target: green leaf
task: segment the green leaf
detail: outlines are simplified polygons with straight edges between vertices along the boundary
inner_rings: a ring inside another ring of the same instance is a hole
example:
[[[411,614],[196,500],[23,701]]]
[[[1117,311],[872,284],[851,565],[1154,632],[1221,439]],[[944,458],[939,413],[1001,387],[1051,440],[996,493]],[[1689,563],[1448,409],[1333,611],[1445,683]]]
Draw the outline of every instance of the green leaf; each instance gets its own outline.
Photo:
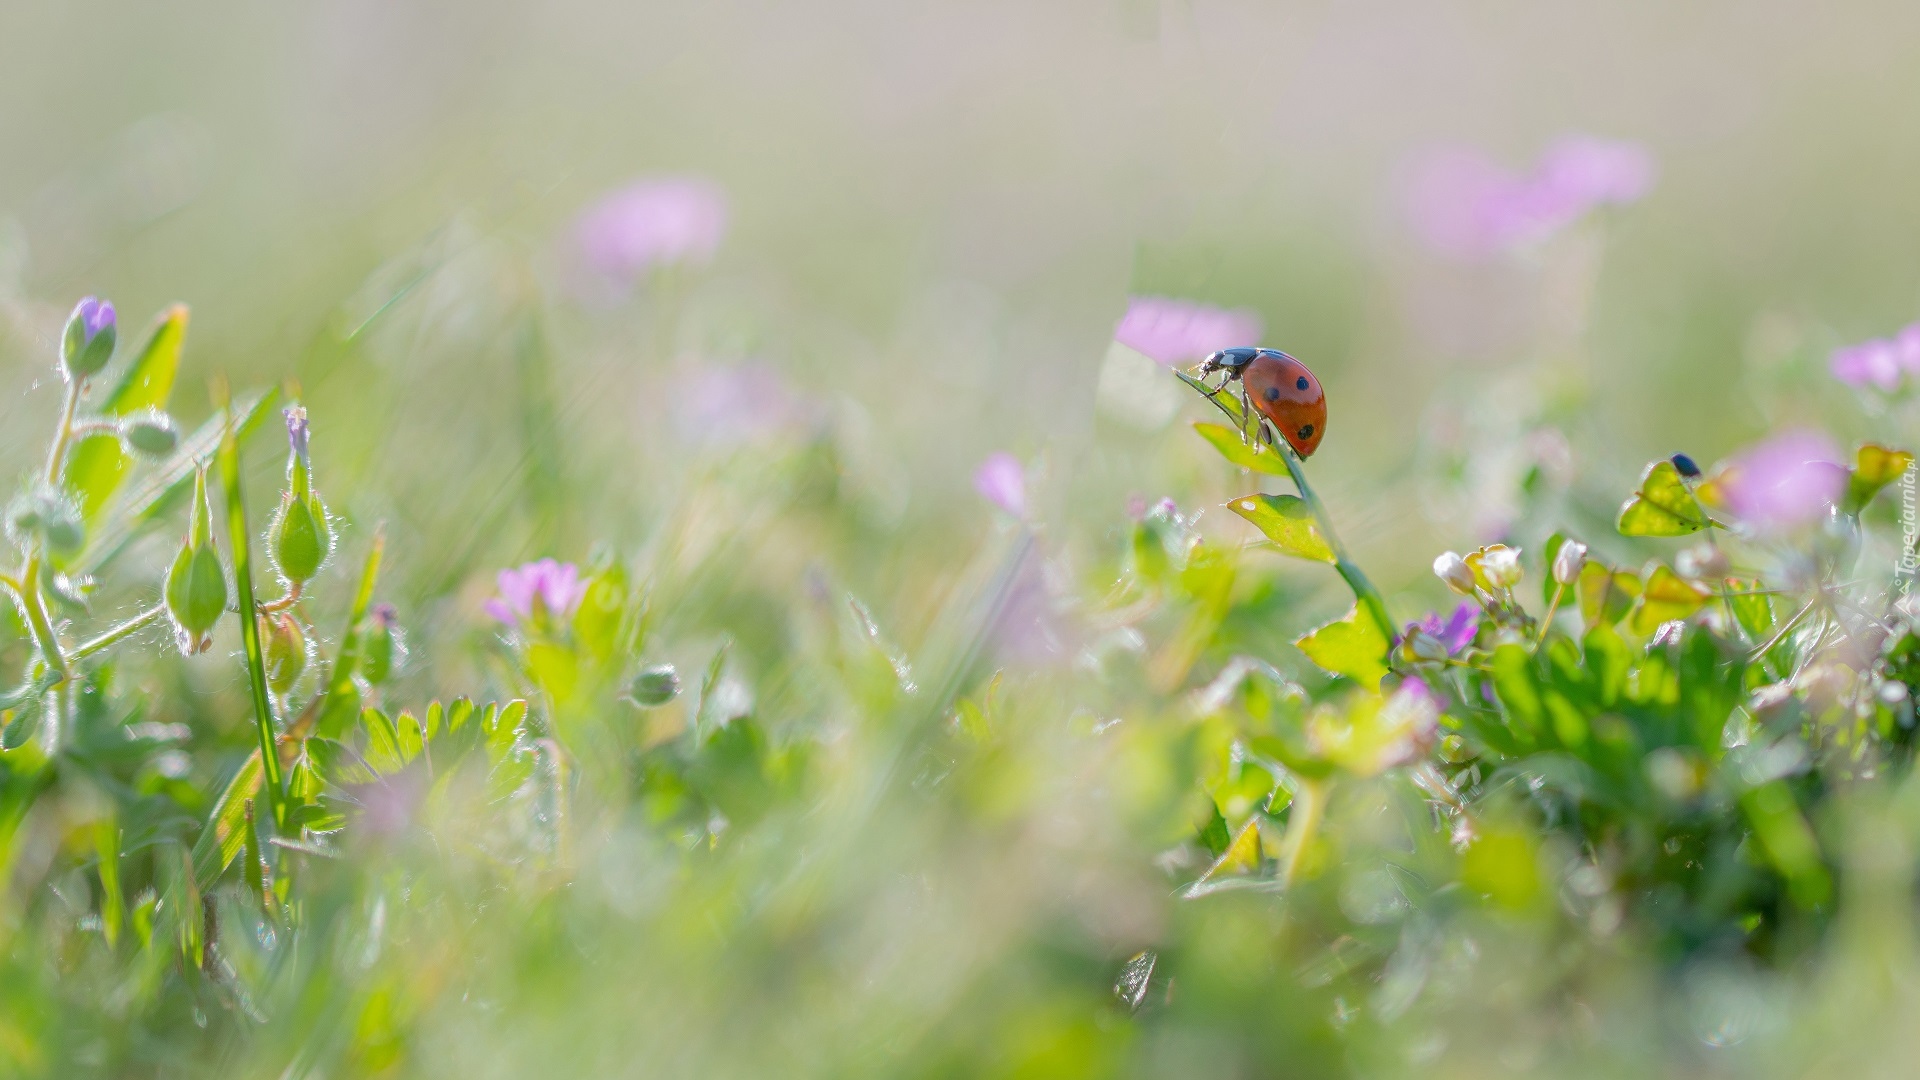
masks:
[[[1666,565],[1660,563],[1646,580],[1644,591],[1629,620],[1629,626],[1637,634],[1650,634],[1664,623],[1690,617],[1704,605],[1710,594],[1703,588],[1682,578]]]
[[[1735,618],[1750,637],[1757,641],[1763,639],[1771,630],[1775,621],[1771,594],[1761,591],[1762,583],[1757,580],[1743,582],[1731,579],[1728,583],[1728,596]]]
[[[1690,534],[1707,526],[1707,520],[1671,461],[1663,459],[1650,465],[1643,477],[1638,492],[1622,507],[1616,527],[1624,536],[1674,536]]]
[[[213,808],[193,850],[194,874],[199,890],[209,889],[244,847],[246,805],[260,790],[262,775],[261,757],[256,750],[241,766],[229,782]]]
[[[330,738],[342,736],[349,730],[359,708],[361,697],[355,677],[363,652],[362,626],[371,602],[384,549],[384,530],[377,530],[367,554],[338,652],[324,692],[325,698],[317,707],[316,733]]]
[[[1257,443],[1246,441],[1239,430],[1220,424],[1196,422],[1193,428],[1227,460],[1236,466],[1271,475],[1288,475],[1288,469],[1278,453]]]
[[[1914,461],[1913,453],[1868,443],[1857,449],[1855,467],[1851,470],[1844,507],[1847,512],[1856,514],[1870,502],[1880,490],[1904,474]]]
[[[1236,499],[1227,504],[1229,509],[1258,527],[1283,553],[1310,560],[1331,564],[1337,562],[1335,554],[1320,531],[1312,512],[1305,502],[1297,496],[1257,494]]]
[[[400,732],[394,721],[379,709],[370,707],[362,710],[361,721],[367,734],[368,746],[364,756],[368,765],[380,775],[390,775],[399,771],[406,765],[408,759],[403,750]],[[409,724],[413,722],[410,716],[403,714],[402,719]]]
[[[96,575],[148,526],[168,511],[180,495],[190,490],[199,462],[211,457],[219,446],[226,423],[226,415],[216,414],[183,440],[174,454],[116,495],[101,516],[101,526],[88,529],[88,544],[68,569],[69,576]],[[277,390],[262,394],[242,395],[232,403],[236,440],[245,440],[277,399]]]
[[[1386,660],[1389,644],[1373,618],[1363,615],[1357,604],[1341,619],[1325,625],[1298,639],[1294,644],[1314,663],[1331,673],[1348,677],[1369,688],[1376,688],[1388,670]]]
[[[1522,645],[1509,641],[1496,646],[1491,662],[1495,694],[1506,712],[1509,726],[1516,735],[1529,740],[1537,739],[1544,726],[1545,709],[1538,677],[1527,649]]]
[[[186,305],[176,305],[163,312],[140,352],[125,370],[115,388],[103,398],[97,410],[105,417],[125,416],[146,408],[165,409],[174,382],[189,318]],[[80,439],[70,451],[64,483],[91,526],[130,470],[133,460],[112,434],[93,434]]]
[[[1643,590],[1639,578],[1630,572],[1612,569],[1590,560],[1583,568],[1577,580],[1576,592],[1584,624],[1589,627],[1615,624],[1626,615]]]

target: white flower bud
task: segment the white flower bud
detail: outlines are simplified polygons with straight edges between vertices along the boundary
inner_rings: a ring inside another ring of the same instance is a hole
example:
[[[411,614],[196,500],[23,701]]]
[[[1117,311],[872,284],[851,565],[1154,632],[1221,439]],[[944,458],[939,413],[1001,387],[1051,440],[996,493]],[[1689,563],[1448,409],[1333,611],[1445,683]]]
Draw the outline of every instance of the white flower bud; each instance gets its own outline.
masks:
[[[1563,542],[1557,551],[1552,567],[1552,576],[1555,582],[1563,586],[1570,586],[1574,585],[1586,561],[1588,549],[1584,543],[1569,539]]]
[[[1451,550],[1434,559],[1433,571],[1451,590],[1469,597],[1475,596],[1475,576],[1461,555]]]

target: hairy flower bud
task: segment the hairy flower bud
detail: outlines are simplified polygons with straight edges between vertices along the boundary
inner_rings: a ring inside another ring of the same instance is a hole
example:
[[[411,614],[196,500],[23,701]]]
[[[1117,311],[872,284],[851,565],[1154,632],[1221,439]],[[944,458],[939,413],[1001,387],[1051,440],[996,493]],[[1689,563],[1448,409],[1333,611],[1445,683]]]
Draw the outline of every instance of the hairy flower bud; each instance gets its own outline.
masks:
[[[643,669],[634,676],[630,683],[627,696],[634,703],[643,707],[654,707],[663,705],[672,700],[680,693],[681,684],[675,668],[670,664],[658,664]]]
[[[1438,663],[1446,661],[1449,655],[1446,645],[1435,636],[1420,628],[1414,627],[1408,630],[1401,643],[1402,658],[1410,662],[1423,662]]]
[[[112,304],[94,297],[86,297],[75,307],[66,324],[62,340],[62,369],[68,380],[88,378],[105,368],[112,358],[117,338],[115,310]]]
[[[275,693],[284,695],[292,688],[306,668],[309,660],[309,648],[307,638],[298,621],[286,613],[259,616],[260,633],[264,642],[265,664],[268,684]]]
[[[288,465],[288,488],[269,530],[268,551],[276,569],[290,586],[302,584],[314,576],[332,551],[333,536],[325,505],[311,487],[308,420],[304,408],[295,406],[285,410],[290,451]]]
[[[119,437],[132,452],[153,459],[163,458],[175,451],[179,441],[178,432],[171,417],[157,410],[146,410],[123,419],[118,426]]]
[[[358,669],[359,673],[368,683],[377,685],[387,680],[396,666],[405,658],[406,650],[397,625],[397,613],[392,604],[382,603],[372,607],[362,627],[362,649]]]
[[[1433,571],[1452,590],[1463,595],[1471,597],[1475,595],[1476,580],[1473,573],[1462,556],[1455,552],[1447,551],[1433,561]]]
[[[1556,553],[1551,570],[1554,581],[1562,586],[1570,586],[1574,585],[1586,561],[1588,549],[1584,543],[1570,539],[1563,541]]]
[[[65,557],[78,553],[85,541],[85,528],[80,512],[63,494],[46,489],[40,489],[20,495],[8,508],[6,528],[12,539],[23,547],[37,544],[56,557]]]
[[[226,609],[228,595],[225,574],[211,537],[211,509],[207,486],[206,470],[203,466],[196,477],[194,502],[188,536],[173,563],[165,582],[165,601],[168,612],[177,629],[182,651],[190,655],[203,651],[210,646],[212,629]]]

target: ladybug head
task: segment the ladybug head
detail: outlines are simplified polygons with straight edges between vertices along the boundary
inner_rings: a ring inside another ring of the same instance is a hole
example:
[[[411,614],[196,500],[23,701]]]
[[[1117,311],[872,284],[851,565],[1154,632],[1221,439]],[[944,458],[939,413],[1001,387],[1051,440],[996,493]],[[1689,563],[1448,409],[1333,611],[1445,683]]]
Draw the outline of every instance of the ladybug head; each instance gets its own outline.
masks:
[[[1231,378],[1239,376],[1250,362],[1259,355],[1261,350],[1256,348],[1242,347],[1217,351],[1208,356],[1201,366],[1201,374],[1205,375],[1217,371],[1226,371]]]

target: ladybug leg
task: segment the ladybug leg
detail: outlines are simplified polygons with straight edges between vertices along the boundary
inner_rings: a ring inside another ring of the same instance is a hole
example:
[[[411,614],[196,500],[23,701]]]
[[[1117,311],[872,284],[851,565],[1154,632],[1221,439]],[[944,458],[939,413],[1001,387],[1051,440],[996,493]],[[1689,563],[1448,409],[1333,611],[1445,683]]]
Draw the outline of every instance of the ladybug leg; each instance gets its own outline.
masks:
[[[1264,421],[1251,405],[1251,399],[1243,380],[1240,389],[1240,397],[1242,412],[1241,432],[1243,439],[1243,445],[1251,445],[1248,428],[1250,422],[1254,426],[1254,437],[1258,437],[1259,427]]]

